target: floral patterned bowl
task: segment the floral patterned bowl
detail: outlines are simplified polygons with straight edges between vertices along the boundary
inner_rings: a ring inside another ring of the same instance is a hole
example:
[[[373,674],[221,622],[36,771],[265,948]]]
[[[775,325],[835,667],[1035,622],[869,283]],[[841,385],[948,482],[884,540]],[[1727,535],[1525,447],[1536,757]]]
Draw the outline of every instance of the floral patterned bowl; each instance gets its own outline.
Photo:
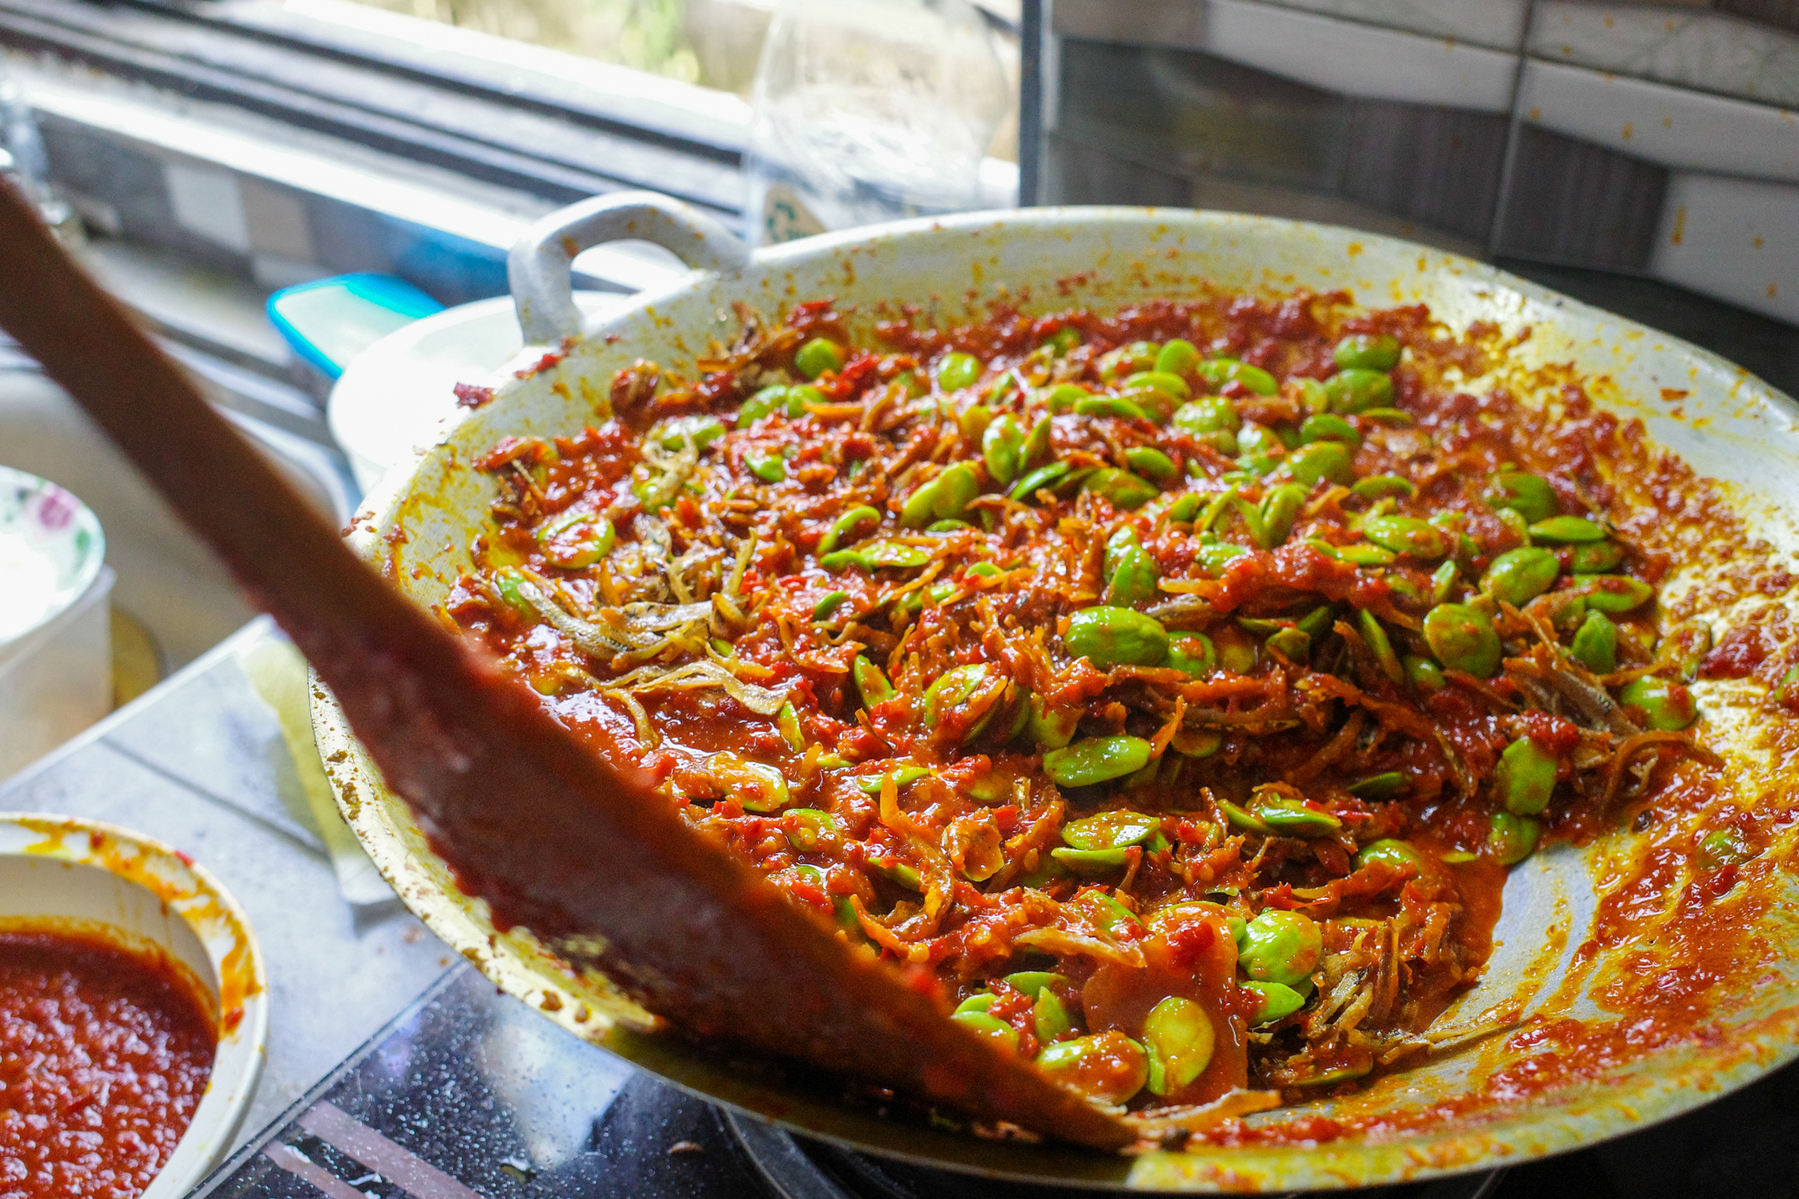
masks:
[[[48,624],[85,594],[100,572],[105,554],[104,536],[96,516],[72,494],[53,483],[21,471],[0,467],[0,577],[8,581],[0,593],[0,661],[6,658],[35,632]]]

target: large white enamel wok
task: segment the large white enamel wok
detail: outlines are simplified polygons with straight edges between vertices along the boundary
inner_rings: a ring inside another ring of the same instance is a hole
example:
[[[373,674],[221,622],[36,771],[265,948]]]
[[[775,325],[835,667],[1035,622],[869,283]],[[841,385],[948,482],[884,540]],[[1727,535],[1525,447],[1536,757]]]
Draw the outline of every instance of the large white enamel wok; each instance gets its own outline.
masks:
[[[796,301],[830,297],[868,323],[880,302],[910,302],[948,320],[1001,296],[1032,312],[1080,305],[1108,309],[1209,284],[1252,292],[1349,289],[1367,307],[1422,303],[1454,330],[1484,320],[1523,337],[1490,376],[1465,382],[1475,392],[1504,382],[1529,389],[1536,368],[1570,362],[1602,406],[1644,422],[1651,438],[1728,485],[1733,505],[1755,533],[1787,551],[1799,544],[1799,442],[1793,402],[1718,357],[1474,262],[1407,242],[1321,225],[1209,212],[1108,208],[1030,210],[901,223],[750,252],[719,224],[669,199],[637,192],[579,204],[543,219],[513,253],[511,279],[527,348],[491,384],[495,400],[450,421],[410,468],[392,470],[354,522],[352,544],[423,605],[438,603],[470,564],[470,546],[487,525],[494,484],[469,464],[503,435],[565,436],[598,419],[614,371],[640,357],[691,372],[694,357],[737,333],[737,301],[772,315]],[[596,976],[575,977],[524,930],[496,933],[484,903],[461,894],[425,843],[406,804],[388,791],[331,699],[319,691],[314,726],[347,819],[408,906],[498,985],[579,1034],[692,1091],[808,1132],[946,1167],[1045,1182],[1138,1188],[1283,1190],[1377,1184],[1497,1166],[1592,1143],[1676,1114],[1760,1075],[1799,1052],[1799,888],[1788,870],[1758,872],[1763,903],[1743,907],[1739,961],[1713,989],[1715,1034],[1624,1056],[1599,1076],[1524,1098],[1431,1117],[1432,1105],[1482,1088],[1526,1053],[1506,1034],[1478,1038],[1377,1082],[1360,1094],[1251,1117],[1252,1125],[1312,1114],[1399,1113],[1397,1125],[1384,1133],[1311,1145],[1255,1146],[1113,1158],[1076,1150],[997,1143],[877,1117],[751,1064],[722,1060],[655,1031],[652,1020]],[[1639,835],[1621,829],[1582,849],[1563,846],[1538,855],[1510,875],[1489,973],[1437,1023],[1448,1032],[1536,1018],[1609,1019],[1593,998],[1624,957],[1612,950],[1577,965],[1599,896],[1642,844]],[[695,268],[689,277],[586,324],[569,296],[569,260],[584,247],[627,237],[660,243]],[[1784,810],[1792,801],[1782,764],[1757,747],[1738,684],[1700,684],[1709,740],[1726,754],[1730,785],[1745,803]],[[1793,821],[1764,857],[1792,853]]]

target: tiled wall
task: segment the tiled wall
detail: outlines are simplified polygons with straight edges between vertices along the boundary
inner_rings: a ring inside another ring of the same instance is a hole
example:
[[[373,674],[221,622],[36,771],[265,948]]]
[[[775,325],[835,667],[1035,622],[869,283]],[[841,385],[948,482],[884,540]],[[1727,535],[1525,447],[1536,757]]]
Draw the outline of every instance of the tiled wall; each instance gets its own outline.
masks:
[[[1045,73],[1043,200],[1050,203],[1149,202],[1230,208],[1333,221],[1397,234],[1482,256],[1508,256],[1649,275],[1788,321],[1799,322],[1799,0],[1726,0],[1654,4],[1529,0],[1050,0]]]

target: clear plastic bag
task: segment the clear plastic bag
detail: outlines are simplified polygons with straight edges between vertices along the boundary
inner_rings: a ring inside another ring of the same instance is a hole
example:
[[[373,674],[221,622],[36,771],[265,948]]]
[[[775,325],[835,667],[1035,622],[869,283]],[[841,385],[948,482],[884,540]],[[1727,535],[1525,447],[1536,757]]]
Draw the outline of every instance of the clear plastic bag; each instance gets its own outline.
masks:
[[[897,218],[968,210],[980,204],[980,164],[1012,99],[986,23],[966,0],[781,0],[766,39],[753,93],[754,118],[746,167],[750,240],[764,244]]]

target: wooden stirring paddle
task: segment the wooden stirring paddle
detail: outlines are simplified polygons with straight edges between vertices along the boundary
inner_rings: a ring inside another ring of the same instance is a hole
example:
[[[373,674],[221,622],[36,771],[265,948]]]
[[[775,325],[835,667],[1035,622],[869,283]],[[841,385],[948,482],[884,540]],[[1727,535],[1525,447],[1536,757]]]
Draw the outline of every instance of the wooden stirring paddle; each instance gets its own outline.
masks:
[[[497,918],[555,940],[592,943],[592,961],[642,1005],[689,1035],[721,1039],[895,1088],[981,1120],[1006,1121],[1049,1136],[1102,1148],[1119,1148],[1135,1139],[1129,1127],[958,1024],[886,964],[864,960],[720,844],[691,829],[637,770],[600,760],[545,713],[536,694],[451,634],[358,559],[204,401],[189,380],[70,259],[12,187],[0,185],[0,324],[89,412],[290,635],[334,693],[392,789],[405,798],[466,892],[489,900]]]

